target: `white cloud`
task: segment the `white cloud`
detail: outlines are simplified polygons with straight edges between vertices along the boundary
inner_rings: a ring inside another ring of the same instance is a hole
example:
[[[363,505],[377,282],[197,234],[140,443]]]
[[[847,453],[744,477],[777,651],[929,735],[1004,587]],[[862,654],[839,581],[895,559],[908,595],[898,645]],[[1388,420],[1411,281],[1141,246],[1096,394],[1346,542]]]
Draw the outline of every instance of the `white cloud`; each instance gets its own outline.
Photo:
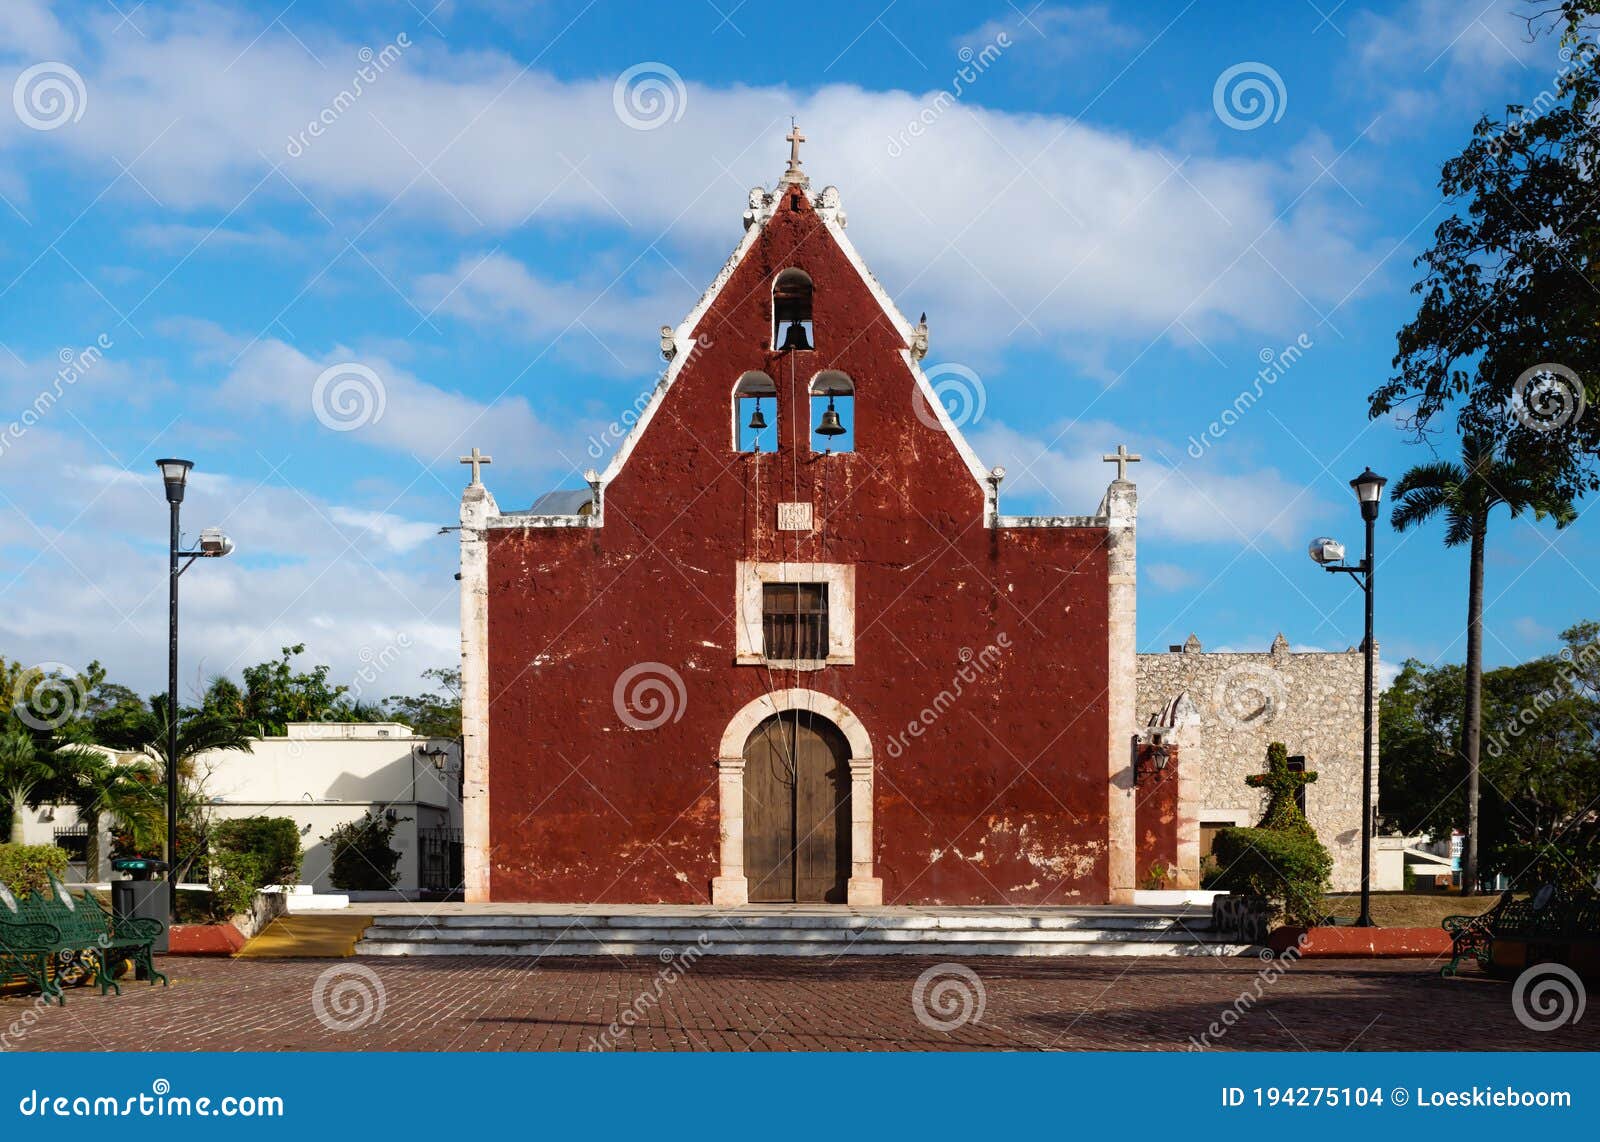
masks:
[[[503,252],[461,257],[447,272],[423,275],[416,283],[416,304],[433,319],[437,314],[449,314],[477,324],[510,328],[529,340],[554,339],[562,344],[567,355],[581,351],[585,360],[607,370],[637,375],[642,346],[654,353],[657,342],[655,332],[661,324],[676,324],[688,305],[686,289],[676,280],[649,296],[633,293],[632,273],[592,278],[582,284],[551,279]],[[597,341],[603,352],[590,352]]]
[[[1177,564],[1167,563],[1149,563],[1140,567],[1146,578],[1157,588],[1164,591],[1177,591],[1194,585],[1200,581],[1200,576],[1190,569]]]
[[[1002,32],[1016,45],[1035,43],[1047,49],[1052,58],[1102,56],[1111,50],[1137,46],[1145,40],[1136,28],[1118,21],[1109,8],[1104,4],[1041,6],[1030,8],[1026,6],[998,19],[989,21],[975,30],[957,38],[957,45],[980,51],[984,45],[995,41]]]
[[[1497,113],[1502,107],[1485,102],[1509,73],[1521,73],[1529,97],[1552,82],[1554,61],[1552,40],[1530,41],[1528,24],[1515,8],[1497,2],[1486,7],[1457,0],[1409,0],[1386,13],[1358,11],[1350,22],[1350,37],[1362,83],[1383,94],[1384,120],[1376,130],[1379,135],[1393,134],[1441,112],[1460,114]]]
[[[51,9],[51,5],[37,0],[6,0],[5,4],[0,6],[0,50],[26,55],[41,59],[56,57],[67,52],[73,41],[63,29]]]
[[[1528,616],[1523,616],[1514,620],[1511,625],[1516,635],[1527,643],[1542,647],[1554,644],[1556,640],[1556,633],[1549,627]]]
[[[1320,504],[1308,490],[1285,479],[1275,468],[1221,472],[1208,463],[1188,461],[1182,450],[1104,422],[1080,422],[1053,426],[1034,436],[998,422],[988,421],[968,435],[985,465],[999,464],[1008,470],[1001,497],[1007,512],[1029,509],[1058,514],[1090,514],[1101,500],[1113,472],[1100,458],[1107,449],[1106,441],[1124,440],[1145,458],[1129,472],[1139,487],[1139,528],[1161,538],[1244,546],[1297,545]]]
[[[1020,334],[1077,353],[1089,342],[1160,336],[1178,330],[1270,329],[1307,313],[1295,290],[1322,307],[1346,295],[1379,257],[1316,207],[1328,181],[1297,202],[1309,179],[1286,163],[1174,155],[1151,143],[1065,117],[1001,112],[980,106],[981,89],[942,113],[922,136],[897,142],[937,96],[834,85],[804,95],[779,87],[716,88],[688,82],[682,118],[653,131],[630,130],[613,111],[613,75],[562,81],[494,53],[457,54],[431,40],[410,47],[295,158],[288,143],[337,98],[358,64],[354,45],[313,37],[323,68],[288,36],[229,15],[208,9],[206,21],[185,19],[184,11],[149,13],[144,36],[106,36],[81,61],[91,97],[83,120],[50,133],[0,127],[0,143],[64,150],[104,175],[119,159],[169,205],[208,214],[232,209],[246,193],[328,213],[355,212],[363,222],[381,209],[397,222],[501,233],[522,225],[592,224],[636,249],[644,242],[698,283],[738,238],[738,217],[747,185],[775,177],[788,115],[796,112],[812,134],[805,161],[815,180],[839,184],[865,256],[911,311],[929,310],[943,344],[991,345]]]
[[[332,664],[334,680],[348,684],[387,647],[397,663],[366,691],[371,697],[414,688],[422,669],[453,662],[458,648],[454,537],[435,537],[435,522],[407,520],[391,511],[321,501],[284,486],[212,469],[195,472],[186,497],[183,520],[189,541],[202,525],[219,524],[239,545],[233,557],[198,562],[183,578],[183,683],[186,693],[204,677],[274,657],[282,645],[305,641],[312,660]],[[87,442],[41,425],[16,442],[0,469],[0,593],[11,603],[0,616],[0,655],[25,662],[105,663],[114,677],[149,693],[163,685],[166,641],[166,506],[154,468],[142,456],[132,472],[111,464]],[[53,474],[48,484],[32,477],[42,464]]]
[[[245,413],[276,412],[295,422],[319,424],[329,447],[369,445],[411,456],[424,468],[454,472],[458,453],[475,444],[491,455],[496,450],[523,458],[524,464],[543,464],[533,471],[547,475],[575,467],[580,470],[589,461],[575,452],[564,460],[562,450],[570,445],[534,413],[525,397],[508,393],[488,403],[431,384],[382,356],[336,347],[313,359],[300,350],[274,338],[247,344],[214,394],[221,406]],[[511,389],[526,383],[527,379],[507,375],[500,387]],[[319,390],[319,379],[329,377]]]

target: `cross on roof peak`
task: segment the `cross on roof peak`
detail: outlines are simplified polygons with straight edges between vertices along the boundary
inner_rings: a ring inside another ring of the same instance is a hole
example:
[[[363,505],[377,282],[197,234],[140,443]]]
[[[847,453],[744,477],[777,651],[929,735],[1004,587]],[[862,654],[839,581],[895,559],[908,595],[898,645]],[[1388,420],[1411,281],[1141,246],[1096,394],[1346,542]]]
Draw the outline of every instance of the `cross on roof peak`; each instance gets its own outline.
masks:
[[[1127,481],[1127,464],[1142,461],[1142,455],[1127,452],[1126,444],[1118,444],[1115,454],[1106,454],[1102,456],[1103,462],[1118,464],[1117,481]]]
[[[473,467],[469,486],[482,486],[481,466],[492,463],[492,457],[482,454],[477,447],[473,447],[469,456],[460,457],[459,462],[463,464],[469,464]]]
[[[799,146],[808,139],[799,130],[795,120],[791,116],[791,132],[784,138],[792,146],[786,169],[781,181],[785,183],[805,186],[809,184],[809,177],[803,172]]]

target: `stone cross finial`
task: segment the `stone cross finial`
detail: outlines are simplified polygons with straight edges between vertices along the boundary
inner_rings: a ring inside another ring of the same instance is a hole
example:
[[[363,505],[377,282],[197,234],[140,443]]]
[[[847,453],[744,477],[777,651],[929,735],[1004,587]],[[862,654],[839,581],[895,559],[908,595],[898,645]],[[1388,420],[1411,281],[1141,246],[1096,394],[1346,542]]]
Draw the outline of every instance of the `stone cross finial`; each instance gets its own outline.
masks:
[[[1142,455],[1129,453],[1124,444],[1118,444],[1116,453],[1102,455],[1103,462],[1114,463],[1118,464],[1118,473],[1116,479],[1120,481],[1127,481],[1127,464],[1135,462],[1141,462]]]
[[[806,139],[791,118],[791,132],[784,138],[791,143],[791,153],[789,157],[786,170],[782,178],[783,183],[802,186],[809,185],[809,180],[802,168],[802,162],[799,152],[799,147]]]
[[[792,118],[791,123],[791,131],[785,138],[791,145],[791,154],[788,161],[788,171],[793,172],[799,172],[802,164],[799,153],[799,144],[808,140],[800,131]]]
[[[459,462],[463,464],[469,464],[473,467],[469,486],[482,486],[481,466],[492,463],[492,457],[482,454],[477,447],[473,447],[469,456],[460,457]]]

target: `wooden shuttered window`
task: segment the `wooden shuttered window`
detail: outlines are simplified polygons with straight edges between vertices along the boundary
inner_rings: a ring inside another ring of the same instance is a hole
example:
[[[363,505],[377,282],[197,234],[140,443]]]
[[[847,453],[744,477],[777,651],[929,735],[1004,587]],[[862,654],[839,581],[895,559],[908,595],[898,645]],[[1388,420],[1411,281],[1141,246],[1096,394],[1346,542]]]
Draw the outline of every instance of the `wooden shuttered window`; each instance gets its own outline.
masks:
[[[763,626],[764,654],[767,659],[788,661],[823,660],[829,655],[827,583],[763,584]]]

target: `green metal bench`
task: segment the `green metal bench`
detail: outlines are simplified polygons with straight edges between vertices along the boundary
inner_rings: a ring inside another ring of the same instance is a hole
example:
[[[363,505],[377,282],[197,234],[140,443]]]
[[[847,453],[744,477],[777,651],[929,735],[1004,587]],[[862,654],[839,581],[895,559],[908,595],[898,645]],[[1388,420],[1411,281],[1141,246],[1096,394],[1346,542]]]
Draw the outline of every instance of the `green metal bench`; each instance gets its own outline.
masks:
[[[1512,933],[1523,933],[1540,928],[1550,915],[1557,899],[1557,891],[1554,885],[1547,884],[1538,889],[1529,899],[1518,901],[1510,890],[1505,891],[1493,907],[1479,915],[1450,915],[1441,920],[1441,927],[1452,936],[1452,961],[1441,970],[1441,976],[1450,977],[1457,973],[1461,960],[1471,955],[1484,970],[1490,967],[1493,941]]]
[[[167,985],[167,977],[153,967],[152,943],[161,935],[161,923],[153,919],[111,916],[95,897],[87,891],[75,896],[51,875],[48,892],[18,897],[0,884],[0,970],[23,976],[37,987],[46,998],[65,1004],[63,984],[98,983],[102,994],[109,991],[122,992],[114,971],[122,959],[132,959],[142,977]]]

